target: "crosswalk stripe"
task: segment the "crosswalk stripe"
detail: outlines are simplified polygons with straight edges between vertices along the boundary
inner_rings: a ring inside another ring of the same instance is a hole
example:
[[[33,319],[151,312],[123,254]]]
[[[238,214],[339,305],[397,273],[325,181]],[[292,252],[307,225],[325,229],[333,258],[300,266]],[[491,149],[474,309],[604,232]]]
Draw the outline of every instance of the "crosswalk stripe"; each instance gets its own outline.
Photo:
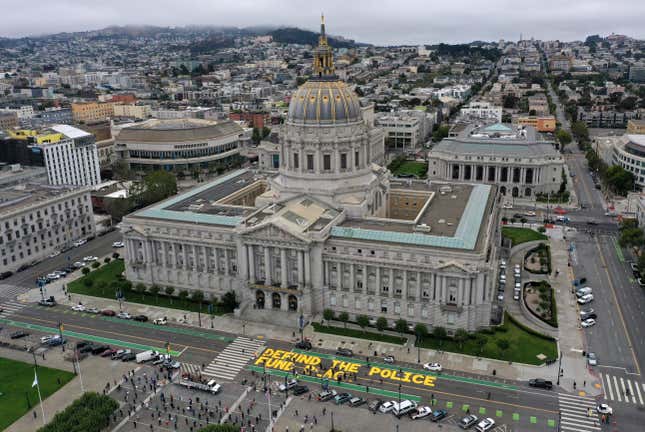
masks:
[[[640,389],[638,383],[635,382],[634,385],[634,387],[636,390],[640,404],[644,404],[643,399],[641,395]]]
[[[609,393],[609,396],[611,400],[614,400],[613,389],[612,389],[610,377],[608,375],[604,375],[604,377],[607,383],[606,387]],[[603,374],[600,374],[602,381],[602,378]]]
[[[594,399],[587,397],[560,393],[558,395],[559,400],[566,399],[577,401],[581,401],[579,400],[586,401],[594,401]]]
[[[600,430],[600,428],[595,426],[582,426],[586,429],[580,429],[579,425],[575,423],[572,423],[561,421],[561,430],[569,430],[579,432],[591,432],[591,430]],[[568,424],[573,425],[571,426],[566,426],[566,424]],[[575,430],[572,426],[576,426]]]
[[[616,389],[617,390],[616,395],[618,401],[621,402],[622,400],[620,389],[618,385],[618,381],[616,377],[614,376],[613,378]]]
[[[264,341],[256,340],[243,337],[238,337],[215,357],[205,369],[202,373],[209,376],[230,380],[233,380],[237,375],[246,365],[253,358],[264,349]]]
[[[595,402],[589,401],[575,401],[559,400],[560,404],[563,405],[567,406],[571,406],[575,408],[579,408],[582,406],[591,407],[595,407]]]
[[[602,429],[594,424],[596,423],[590,422],[592,423],[591,425],[581,424],[579,422],[575,422],[563,420],[562,419],[560,423],[563,425],[571,425],[583,427],[591,429],[599,430]]]
[[[628,389],[632,399],[633,404],[634,403],[636,403],[636,398],[634,392],[632,388],[631,382],[630,380],[626,380],[627,382]],[[628,398],[630,397],[626,395],[626,400],[630,399]]]
[[[620,381],[622,388],[622,394],[625,395],[625,402],[629,403],[629,399],[626,393],[626,389],[624,380],[621,376]]]

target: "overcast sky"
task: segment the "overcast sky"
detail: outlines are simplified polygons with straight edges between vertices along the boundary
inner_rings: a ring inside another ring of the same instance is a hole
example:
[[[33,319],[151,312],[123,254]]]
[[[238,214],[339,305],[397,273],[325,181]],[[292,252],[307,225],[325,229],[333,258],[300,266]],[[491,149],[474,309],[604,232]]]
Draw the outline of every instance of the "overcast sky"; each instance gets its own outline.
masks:
[[[320,1],[298,0],[103,0],[28,0],[22,1],[0,0],[1,21],[0,35],[11,37],[98,29],[113,25],[143,24],[164,26],[205,25],[225,25],[241,27],[270,24],[284,26],[294,26],[314,30],[318,28],[320,11],[325,13],[328,32],[374,44],[412,44],[446,42],[452,43],[476,40],[518,40],[521,34],[525,38],[572,40],[583,39],[586,35],[620,33],[639,38],[645,38],[645,0],[541,0],[537,1],[509,0],[328,0]]]

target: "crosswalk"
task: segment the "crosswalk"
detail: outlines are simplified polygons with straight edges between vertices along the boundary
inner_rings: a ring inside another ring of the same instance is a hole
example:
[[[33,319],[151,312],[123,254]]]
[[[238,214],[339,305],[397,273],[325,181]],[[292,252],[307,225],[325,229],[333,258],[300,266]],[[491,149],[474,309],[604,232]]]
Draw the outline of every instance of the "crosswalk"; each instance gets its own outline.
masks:
[[[0,284],[0,296],[8,298],[14,298],[19,295],[29,290],[30,289],[21,286],[6,284]]]
[[[600,373],[600,377],[601,379],[605,397],[608,400],[626,403],[631,403],[639,405],[645,405],[645,384],[619,376],[614,376],[607,374]]]
[[[600,424],[600,420],[596,411],[596,401],[592,398],[559,393],[558,396],[560,415],[560,430],[564,432],[568,431],[577,432],[591,432],[601,430]]]
[[[5,300],[0,303],[0,317],[6,318],[24,308],[27,305],[14,300]]]
[[[201,367],[198,365],[190,363],[181,362],[181,371],[182,375],[184,374],[188,374],[194,376],[199,376],[201,372]]]
[[[202,372],[202,375],[212,376],[219,379],[234,380],[237,375],[246,365],[248,361],[260,354],[264,349],[265,342],[260,340],[243,337],[238,337],[224,349]]]

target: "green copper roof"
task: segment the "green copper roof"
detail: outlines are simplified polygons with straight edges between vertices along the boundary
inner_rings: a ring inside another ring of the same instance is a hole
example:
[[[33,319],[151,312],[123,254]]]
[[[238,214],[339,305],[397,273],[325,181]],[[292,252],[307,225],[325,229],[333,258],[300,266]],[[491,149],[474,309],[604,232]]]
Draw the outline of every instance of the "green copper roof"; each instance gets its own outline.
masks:
[[[491,132],[511,132],[512,130],[513,129],[501,123],[495,123],[483,129],[484,131]]]
[[[458,226],[454,237],[431,235],[420,233],[406,233],[347,227],[333,227],[330,234],[335,237],[398,243],[448,248],[471,250],[475,248],[479,231],[486,211],[486,205],[491,189],[491,185],[474,185]]]
[[[241,169],[220,177],[213,181],[167,200],[163,201],[140,212],[135,214],[137,216],[186,222],[212,224],[230,226],[235,226],[241,222],[243,218],[239,216],[227,216],[181,211],[167,210],[165,209],[181,201],[183,201],[208,189],[228,181],[247,172],[249,169]]]

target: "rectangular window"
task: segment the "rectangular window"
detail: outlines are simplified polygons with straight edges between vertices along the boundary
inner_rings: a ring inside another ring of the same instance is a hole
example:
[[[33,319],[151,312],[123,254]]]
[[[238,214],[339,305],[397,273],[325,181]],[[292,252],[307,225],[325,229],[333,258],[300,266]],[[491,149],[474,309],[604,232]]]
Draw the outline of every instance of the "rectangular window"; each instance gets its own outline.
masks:
[[[307,170],[312,171],[314,170],[314,155],[312,154],[308,154],[307,157]]]
[[[357,151],[355,151],[354,160],[354,166],[357,167],[359,166],[359,152]]]
[[[327,171],[331,170],[331,155],[327,154],[323,155],[323,168],[326,172]]]
[[[294,153],[293,156],[293,165],[294,169],[299,169],[299,155],[298,153]]]
[[[343,169],[347,169],[347,153],[341,153],[340,158],[340,168]]]

